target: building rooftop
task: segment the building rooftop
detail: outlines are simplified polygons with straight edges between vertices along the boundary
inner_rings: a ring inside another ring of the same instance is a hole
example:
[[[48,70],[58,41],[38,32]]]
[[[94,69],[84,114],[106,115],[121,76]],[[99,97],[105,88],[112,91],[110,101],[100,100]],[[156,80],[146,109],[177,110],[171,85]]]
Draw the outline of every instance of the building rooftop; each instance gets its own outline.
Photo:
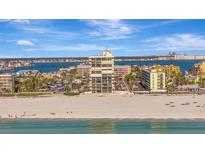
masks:
[[[77,68],[87,68],[91,67],[87,64],[81,64],[77,65]]]
[[[131,66],[129,65],[116,65],[113,67],[118,68],[131,68]]]
[[[156,69],[144,69],[144,71],[151,73],[164,72],[162,70]]]
[[[107,49],[106,48],[103,52],[103,56],[112,56],[112,53]]]
[[[178,88],[183,89],[197,89],[201,87],[197,84],[192,84],[194,85],[182,85],[178,86]]]
[[[114,57],[111,52],[107,49],[105,49],[102,54],[102,55],[89,56],[89,58],[94,58],[97,57],[95,58],[104,57]]]
[[[13,73],[14,71],[14,69],[12,68],[0,68],[0,74],[7,73]]]

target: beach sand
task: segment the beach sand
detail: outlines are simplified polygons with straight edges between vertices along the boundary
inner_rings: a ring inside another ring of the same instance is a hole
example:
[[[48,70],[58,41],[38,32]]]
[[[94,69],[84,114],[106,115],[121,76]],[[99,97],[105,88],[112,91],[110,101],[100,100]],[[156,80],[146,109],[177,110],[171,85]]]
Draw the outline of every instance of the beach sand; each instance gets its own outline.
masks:
[[[146,95],[124,96],[105,96],[101,97],[95,96],[76,96],[72,97],[60,95],[53,95],[55,96],[47,97],[24,98],[22,97],[0,97],[0,118],[4,119],[5,118],[47,118],[51,119],[58,118],[91,118],[96,118],[129,119],[205,119],[205,95],[196,95],[195,97],[192,95],[185,95],[169,96],[165,95],[155,96]]]

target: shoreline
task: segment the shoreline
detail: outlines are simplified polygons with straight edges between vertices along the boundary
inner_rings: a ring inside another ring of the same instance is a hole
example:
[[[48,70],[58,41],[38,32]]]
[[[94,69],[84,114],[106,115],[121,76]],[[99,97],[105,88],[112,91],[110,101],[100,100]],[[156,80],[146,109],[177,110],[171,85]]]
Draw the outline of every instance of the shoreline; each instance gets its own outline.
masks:
[[[0,122],[5,121],[19,121],[23,120],[30,121],[73,121],[71,120],[76,121],[93,121],[97,120],[104,121],[125,121],[123,120],[130,121],[204,121],[205,123],[205,118],[189,118],[191,119],[185,118],[187,119],[183,118],[182,119],[178,118],[160,118],[162,119],[156,118],[0,118]]]
[[[122,94],[117,93],[107,94],[84,94],[69,96],[60,93],[58,94],[51,93],[47,92],[50,94],[43,94],[31,96],[12,95],[7,95],[9,96],[5,95],[6,96],[0,95],[0,99],[3,98],[3,99],[10,98],[15,98],[13,99],[18,98],[16,99],[21,98],[35,98],[52,97],[58,97],[62,96],[71,97],[87,97],[85,96],[92,97],[104,97],[121,96],[129,97],[146,96],[165,96],[169,97],[176,96],[200,96],[204,95],[205,97],[205,93],[198,94],[196,93],[179,93],[175,94],[159,93],[137,93],[133,95],[129,94],[130,93]],[[34,93],[35,95],[35,92]]]

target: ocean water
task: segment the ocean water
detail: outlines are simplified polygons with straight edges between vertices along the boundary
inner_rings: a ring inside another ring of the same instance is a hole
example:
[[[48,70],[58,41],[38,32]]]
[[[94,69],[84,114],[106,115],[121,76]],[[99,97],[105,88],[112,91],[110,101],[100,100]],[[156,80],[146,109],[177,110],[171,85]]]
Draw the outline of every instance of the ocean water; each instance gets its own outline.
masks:
[[[205,121],[187,120],[171,120],[167,121],[163,120],[159,121],[151,120],[153,121],[127,120],[0,120],[0,134],[205,134]]]
[[[53,72],[57,71],[61,68],[67,68],[71,66],[75,66],[81,63],[77,62],[49,62],[51,63],[46,62],[44,63],[33,63],[35,64],[31,66],[19,67],[15,68],[16,73],[17,72],[21,70],[37,70],[43,73]]]
[[[116,65],[151,65],[155,64],[168,65],[172,64],[180,67],[182,72],[186,71],[192,67],[194,66],[194,64],[199,62],[202,60],[164,60],[160,61],[131,61],[115,62]],[[74,66],[78,65],[80,63],[78,62],[53,62],[51,63],[34,63],[34,65],[32,66],[21,67],[15,68],[15,70],[16,72],[20,70],[39,70],[41,72],[46,72],[44,73],[50,72],[54,72],[59,70],[59,68]]]
[[[150,66],[155,64],[166,65],[170,65],[172,64],[180,67],[181,71],[183,72],[187,71],[194,66],[194,64],[201,62],[203,60],[163,60],[159,61],[131,61],[119,62],[115,62],[116,64],[121,65],[150,65]]]

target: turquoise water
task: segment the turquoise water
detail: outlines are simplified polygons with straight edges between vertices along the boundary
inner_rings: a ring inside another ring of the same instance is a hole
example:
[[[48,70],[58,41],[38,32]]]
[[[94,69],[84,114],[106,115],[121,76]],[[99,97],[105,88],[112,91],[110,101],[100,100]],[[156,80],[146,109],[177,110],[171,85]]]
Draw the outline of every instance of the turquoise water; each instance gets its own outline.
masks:
[[[13,121],[7,120],[8,121],[2,120],[0,122],[0,134],[205,134],[205,121],[183,120],[178,121],[174,120],[166,121],[150,121],[128,120],[17,120]]]
[[[193,64],[200,62],[200,60],[165,60],[161,61],[131,61],[115,62],[116,65],[151,65],[155,64],[168,65],[172,64],[180,67],[182,72],[186,71],[192,67],[195,65]],[[15,71],[24,70],[39,70],[41,72],[46,72],[44,73],[58,71],[60,67],[61,68],[66,67],[75,66],[79,64],[79,62],[56,62],[54,63],[35,63],[34,66],[30,66],[22,67],[15,68]]]

